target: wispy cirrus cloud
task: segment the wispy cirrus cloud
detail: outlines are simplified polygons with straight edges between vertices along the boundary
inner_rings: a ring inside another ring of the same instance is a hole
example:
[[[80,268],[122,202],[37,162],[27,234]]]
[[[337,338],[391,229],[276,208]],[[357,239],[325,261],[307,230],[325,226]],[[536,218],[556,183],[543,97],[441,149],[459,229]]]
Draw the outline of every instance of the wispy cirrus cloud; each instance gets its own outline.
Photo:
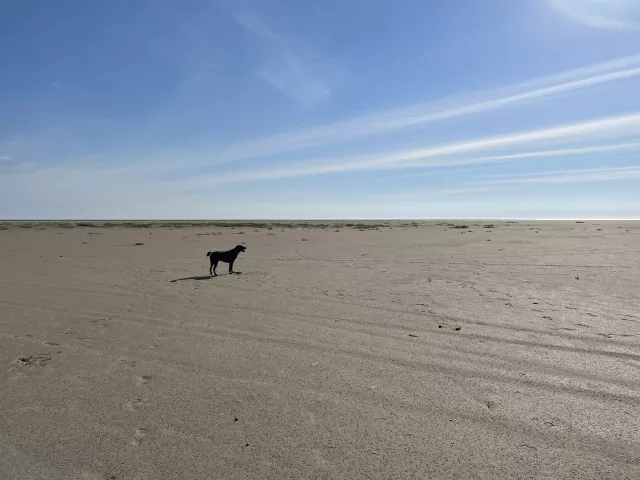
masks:
[[[577,183],[613,181],[624,181],[629,180],[636,181],[640,181],[640,166],[631,166],[628,167],[580,169],[553,171],[506,175],[502,176],[507,178],[497,178],[488,180],[488,183],[496,185],[503,185],[529,183]]]
[[[250,37],[256,38],[261,54],[261,63],[257,70],[260,78],[283,95],[292,99],[302,106],[310,107],[330,98],[332,90],[336,84],[339,74],[339,70],[336,63],[317,54],[301,41],[292,39],[275,31],[267,25],[261,17],[254,13],[242,13],[233,15],[236,21]]]
[[[488,92],[427,104],[421,104],[359,117],[299,131],[281,133],[254,139],[250,139],[210,152],[209,162],[216,164],[226,163],[244,159],[265,157],[271,155],[297,151],[358,140],[375,135],[387,134],[414,127],[456,118],[467,117],[498,110],[518,107],[533,101],[541,101],[640,76],[640,55],[622,58],[531,80],[523,83]]]
[[[298,103],[304,106],[312,106],[330,97],[331,93],[331,83],[321,76],[312,74],[309,69],[304,64],[304,59],[291,53],[284,53],[267,64],[262,66],[259,71],[260,77],[284,95],[293,99]]]
[[[504,135],[470,139],[443,145],[432,145],[417,149],[396,151],[374,156],[357,156],[338,158],[322,158],[304,162],[273,166],[269,168],[230,172],[204,176],[194,180],[195,184],[225,183],[301,177],[315,175],[381,169],[394,169],[420,166],[424,167],[458,165],[467,165],[548,156],[560,156],[562,150],[546,150],[476,158],[460,156],[510,147],[548,142],[586,140],[596,135],[602,138],[618,138],[637,135],[640,130],[640,113],[603,118],[590,121],[567,124],[537,130],[517,132]],[[591,151],[611,151],[638,148],[637,142],[612,145],[565,149],[569,155],[587,154]]]
[[[504,155],[500,155],[477,157],[467,157],[462,159],[444,160],[447,165],[468,165],[509,162],[514,160],[544,158],[562,158],[581,157],[598,154],[640,150],[640,142],[632,142],[630,143],[622,143],[569,148],[546,150],[537,150]],[[416,161],[418,162],[402,163],[403,168],[441,166],[445,166],[438,163]]]
[[[221,184],[286,179],[310,176],[364,171],[475,165],[510,162],[524,159],[577,157],[603,153],[640,151],[640,142],[609,143],[604,145],[590,145],[568,148],[544,149],[549,143],[564,142],[574,142],[590,143],[595,136],[602,140],[608,140],[640,136],[640,113],[601,118],[589,121],[569,123],[541,129],[513,132],[509,134],[461,140],[453,143],[429,145],[415,149],[391,151],[376,155],[363,155],[340,157],[321,157],[293,163],[273,165],[269,167],[219,172],[178,179],[172,177],[159,183],[169,183],[181,190],[187,191]],[[134,163],[117,167],[101,167],[99,162],[78,165],[82,170],[89,169],[105,174],[145,176],[157,171],[155,166]],[[478,156],[479,153],[529,145],[529,150],[516,153]]]
[[[74,206],[77,198],[89,195],[94,203],[117,206],[140,195],[153,200],[139,208],[158,208],[162,204],[168,213],[174,211],[174,196],[188,194],[194,206],[198,204],[197,196],[214,191],[211,187],[233,183],[284,179],[325,174],[384,169],[389,170],[422,167],[460,166],[552,157],[564,157],[623,151],[640,151],[640,142],[633,142],[560,149],[540,149],[540,144],[551,141],[590,141],[594,135],[613,138],[629,135],[637,135],[640,130],[640,113],[631,115],[612,117],[499,136],[486,137],[404,151],[393,152],[375,157],[355,157],[319,160],[279,166],[257,170],[235,171],[187,178],[163,180],[152,179],[149,168],[138,164],[109,167],[93,160],[65,165],[60,165],[28,172],[16,170],[11,177],[1,178],[7,190],[34,191],[34,198],[54,195],[61,203],[67,197],[69,211],[82,210]],[[453,188],[433,188],[411,192],[401,192],[378,195],[376,199],[398,202],[422,198],[428,193],[430,197],[477,194],[493,192],[521,183],[558,183],[617,180],[633,177],[639,179],[640,167],[543,172],[490,178]],[[514,154],[486,156],[471,155],[488,149],[529,146],[530,150]],[[126,185],[130,185],[131,197],[118,194]],[[95,185],[94,178],[100,178],[100,185]],[[70,185],[75,186],[76,190],[70,190]]]
[[[156,170],[178,171],[185,168],[213,167],[241,160],[266,158],[278,154],[306,151],[340,144],[361,141],[368,137],[395,133],[418,126],[423,126],[457,118],[480,117],[484,113],[500,110],[516,109],[534,101],[549,101],[558,97],[581,93],[592,87],[600,87],[629,79],[640,77],[640,54],[616,59],[529,80],[520,84],[490,91],[427,104],[423,104],[385,111],[297,131],[285,132],[252,139],[210,150],[192,152],[176,149],[145,156]],[[259,22],[248,17],[239,17],[242,24],[275,43],[282,42],[280,36]]]
[[[574,21],[589,27],[604,29],[623,31],[636,29],[638,26],[637,22],[631,19],[635,14],[636,18],[640,10],[636,1],[632,0],[547,0],[548,4],[557,11]]]

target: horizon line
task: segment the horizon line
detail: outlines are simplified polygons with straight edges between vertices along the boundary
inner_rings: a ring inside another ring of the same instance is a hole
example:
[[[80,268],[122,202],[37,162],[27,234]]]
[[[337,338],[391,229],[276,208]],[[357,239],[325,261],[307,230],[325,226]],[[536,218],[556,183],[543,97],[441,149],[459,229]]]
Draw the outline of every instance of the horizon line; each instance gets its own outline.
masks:
[[[615,218],[601,217],[597,218],[583,217],[568,218],[550,217],[546,218],[528,217],[430,217],[426,218],[418,217],[400,217],[396,218],[376,217],[365,218],[351,217],[343,218],[239,218],[209,219],[144,219],[140,218],[132,219],[48,219],[0,219],[0,223],[46,222],[60,222],[64,223],[81,222],[163,222],[171,223],[188,222],[310,222],[331,221],[335,222],[358,221],[385,221],[389,222],[406,221],[423,221],[423,222],[448,220],[453,221],[534,221],[640,221],[640,217],[634,218],[627,217],[619,218]]]

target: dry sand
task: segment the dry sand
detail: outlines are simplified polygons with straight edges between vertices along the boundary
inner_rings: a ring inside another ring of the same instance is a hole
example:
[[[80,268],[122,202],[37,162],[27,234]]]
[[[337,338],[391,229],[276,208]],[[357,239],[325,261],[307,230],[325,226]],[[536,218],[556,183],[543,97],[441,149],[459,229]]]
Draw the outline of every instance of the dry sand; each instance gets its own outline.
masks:
[[[432,223],[376,231],[301,229],[177,228],[11,228],[0,232],[0,479],[504,479],[640,479],[640,224],[616,222],[494,223],[497,228],[482,228],[487,222],[469,222],[471,229],[457,229]],[[207,250],[230,248],[245,241],[248,248],[235,265],[243,274],[208,277]]]

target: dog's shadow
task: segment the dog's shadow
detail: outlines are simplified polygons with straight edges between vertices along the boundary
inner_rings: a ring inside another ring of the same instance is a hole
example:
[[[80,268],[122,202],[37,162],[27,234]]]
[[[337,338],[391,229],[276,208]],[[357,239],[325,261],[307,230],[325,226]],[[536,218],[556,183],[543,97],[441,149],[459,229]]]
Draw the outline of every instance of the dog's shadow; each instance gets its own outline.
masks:
[[[241,272],[235,272],[232,274],[219,274],[216,276],[211,275],[195,276],[171,280],[170,283],[176,283],[174,282],[193,280],[198,281],[207,280],[211,280],[219,277],[231,275],[239,275],[243,273]]]

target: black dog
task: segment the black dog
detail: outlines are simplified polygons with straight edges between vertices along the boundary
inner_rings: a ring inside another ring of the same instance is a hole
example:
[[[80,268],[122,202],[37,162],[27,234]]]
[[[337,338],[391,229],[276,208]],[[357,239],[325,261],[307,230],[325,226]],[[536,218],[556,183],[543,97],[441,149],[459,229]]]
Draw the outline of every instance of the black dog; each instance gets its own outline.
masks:
[[[208,252],[207,255],[210,259],[210,272],[213,276],[217,276],[216,269],[218,262],[224,262],[229,264],[229,273],[233,275],[233,264],[239,254],[240,253],[246,251],[246,246],[238,245],[230,250],[224,252],[220,251]]]

